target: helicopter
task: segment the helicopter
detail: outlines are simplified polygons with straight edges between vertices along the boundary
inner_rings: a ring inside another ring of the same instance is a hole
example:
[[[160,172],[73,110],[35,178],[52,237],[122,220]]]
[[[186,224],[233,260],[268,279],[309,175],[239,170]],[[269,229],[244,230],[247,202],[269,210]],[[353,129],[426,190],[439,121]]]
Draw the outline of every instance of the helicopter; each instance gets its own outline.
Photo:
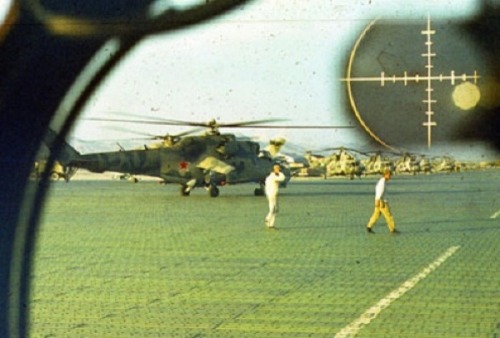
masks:
[[[338,152],[327,156],[315,153],[309,150],[305,154],[305,158],[307,162],[307,170],[305,170],[303,176],[320,176],[326,179],[326,178],[334,176],[345,176],[352,179],[356,176],[360,176],[363,169],[356,157],[348,152],[348,148],[342,147],[338,147],[334,148],[328,148],[320,150],[319,152],[338,150]]]
[[[175,183],[180,185],[181,196],[189,196],[192,190],[197,187],[203,187],[207,189],[211,197],[218,197],[220,185],[255,182],[261,185],[253,191],[255,195],[263,195],[265,178],[271,170],[274,160],[267,152],[261,152],[259,144],[251,141],[241,141],[231,134],[222,134],[217,130],[220,126],[211,121],[209,123],[196,125],[204,125],[210,129],[206,134],[199,136],[187,136],[179,138],[167,146],[151,147],[146,146],[142,149],[124,150],[99,153],[81,154],[65,142],[62,156],[58,160],[66,166],[80,168],[99,173],[107,171],[118,172],[130,175],[143,175],[161,178],[163,183]],[[283,171],[287,178],[283,184],[285,187],[290,179],[289,170],[284,166]],[[53,139],[58,136],[49,130],[48,137]]]
[[[425,156],[427,155],[422,155],[421,154],[420,159],[418,162],[419,168],[421,173],[428,174],[432,173],[432,164],[430,160]]]
[[[404,153],[399,159],[395,160],[394,165],[394,170],[396,174],[402,174],[404,173],[411,174],[415,175],[421,171],[420,163],[417,159],[415,155],[408,153]]]
[[[427,155],[423,154],[404,152],[406,153],[399,154],[401,157],[394,161],[395,172],[396,174],[407,173],[415,175],[418,173],[425,174],[431,174],[433,171],[433,165],[429,159]]]
[[[383,154],[380,150],[375,152],[369,152],[361,153],[369,157],[360,161],[363,168],[363,175],[368,176],[366,175],[371,175],[375,174],[375,175],[383,173],[386,169],[393,170],[395,166],[388,156],[383,156]]]
[[[306,151],[305,158],[308,162],[307,171],[305,171],[304,176],[320,176],[326,179],[327,177],[336,176],[347,176],[351,178],[355,175],[359,176],[362,167],[359,166],[359,163],[354,156],[347,152],[347,148],[341,147],[336,148],[329,148],[321,150],[319,152],[335,150],[339,150],[339,152],[327,156],[315,153],[311,151]]]
[[[460,166],[455,159],[450,156],[436,156],[432,159],[431,163],[432,167],[432,172],[443,172],[450,173],[456,171],[460,171]]]
[[[364,169],[359,160],[357,160],[355,156],[348,152],[348,148],[340,147],[338,148],[331,148],[327,150],[338,150],[338,152],[331,155],[327,164],[326,165],[326,170],[327,176],[345,176],[353,180],[355,176],[359,177]]]
[[[239,128],[251,126],[255,128],[272,128],[258,124],[277,121],[273,120],[250,121],[237,123],[219,124],[213,119],[208,122],[195,122],[171,120],[139,120],[101,119],[97,118],[90,120],[153,124],[202,127],[207,128],[206,132],[201,135],[176,137],[168,146],[148,147],[138,149],[99,153],[81,154],[65,142],[62,154],[58,160],[65,166],[86,169],[90,171],[99,173],[107,171],[123,173],[129,175],[143,175],[161,178],[163,183],[174,183],[180,185],[181,196],[189,196],[193,188],[202,187],[206,189],[211,197],[217,197],[219,193],[219,186],[252,182],[260,185],[254,191],[254,195],[259,196],[264,194],[264,182],[276,160],[268,151],[260,149],[259,143],[253,141],[239,139],[233,134],[221,134],[218,128]],[[291,176],[290,170],[286,163],[279,162],[286,179],[282,184],[283,188],[287,186]],[[58,136],[53,132],[49,132],[46,142],[50,143]],[[283,126],[278,126],[274,128],[283,128]]]
[[[314,153],[309,150],[305,152],[304,158],[308,162],[304,169],[301,170],[299,175],[301,176],[314,177],[318,177],[327,178],[326,171],[326,165],[330,158],[320,154]]]

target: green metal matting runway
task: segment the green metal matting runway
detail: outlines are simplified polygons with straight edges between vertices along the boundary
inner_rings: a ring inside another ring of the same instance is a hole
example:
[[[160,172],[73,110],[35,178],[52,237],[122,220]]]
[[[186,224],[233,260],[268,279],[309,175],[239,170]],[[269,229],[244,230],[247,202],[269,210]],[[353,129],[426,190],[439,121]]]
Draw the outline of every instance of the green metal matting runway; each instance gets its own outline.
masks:
[[[494,215],[500,208],[500,171],[486,171],[394,177],[389,184],[389,199],[400,235],[390,235],[382,217],[375,229],[375,234],[366,234],[365,225],[373,210],[374,186],[378,177],[355,179],[293,179],[288,187],[281,190],[280,209],[277,219],[278,231],[266,230],[264,226],[267,204],[265,198],[253,196],[254,185],[241,185],[222,188],[219,198],[210,198],[204,190],[195,190],[190,197],[180,197],[177,185],[164,186],[153,182],[85,181],[59,182],[53,185],[40,230],[33,273],[30,309],[31,337],[396,337],[500,337],[500,218]]]

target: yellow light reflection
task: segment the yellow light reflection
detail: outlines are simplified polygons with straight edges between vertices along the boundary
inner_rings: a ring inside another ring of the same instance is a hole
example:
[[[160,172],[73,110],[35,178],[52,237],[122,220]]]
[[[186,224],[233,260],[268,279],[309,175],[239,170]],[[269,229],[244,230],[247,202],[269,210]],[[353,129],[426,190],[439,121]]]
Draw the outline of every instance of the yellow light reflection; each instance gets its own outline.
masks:
[[[481,97],[480,89],[474,84],[470,82],[465,82],[456,86],[452,94],[452,98],[455,105],[459,108],[463,110],[469,110],[476,107]]]

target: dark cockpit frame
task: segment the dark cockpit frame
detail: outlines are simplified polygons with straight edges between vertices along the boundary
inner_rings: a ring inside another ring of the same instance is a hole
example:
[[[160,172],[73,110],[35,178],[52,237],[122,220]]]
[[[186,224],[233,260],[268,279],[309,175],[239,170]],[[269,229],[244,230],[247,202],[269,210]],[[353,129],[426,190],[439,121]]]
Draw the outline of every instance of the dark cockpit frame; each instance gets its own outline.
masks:
[[[29,317],[30,278],[38,225],[48,184],[48,172],[39,182],[29,182],[29,176],[39,148],[48,127],[55,128],[61,139],[66,135],[85,103],[101,82],[134,46],[144,37],[185,28],[205,21],[244,4],[246,0],[227,0],[193,1],[191,6],[166,9],[160,13],[150,14],[154,1],[135,0],[125,2],[117,0],[72,2],[57,0],[44,1],[32,0],[13,0],[4,21],[0,25],[0,186],[0,337],[24,337],[28,335]],[[116,47],[104,62],[95,62],[95,55],[108,41],[113,41]],[[60,144],[56,140],[53,144],[47,168],[53,163]]]
[[[30,281],[39,219],[42,212],[50,174],[46,172],[40,181],[30,182],[29,177],[40,145],[49,126],[57,131],[61,140],[65,137],[87,101],[101,83],[128,52],[147,36],[186,28],[203,22],[244,4],[247,0],[193,0],[192,7],[174,8],[152,14],[151,9],[157,0],[94,0],[80,1],[50,0],[12,0],[8,14],[0,25],[0,268],[0,337],[25,337],[29,333],[29,318]],[[478,47],[488,51],[492,65],[492,73],[498,82],[500,72],[497,59],[500,52],[500,40],[496,39],[500,30],[499,9],[485,5],[483,11],[463,29],[482,42]],[[467,137],[473,138],[486,138],[498,151],[500,147],[498,128],[500,115],[496,106],[479,120]],[[95,62],[95,57],[106,43],[112,43],[114,47],[104,61]],[[56,140],[53,144],[46,168],[50,168],[62,144]]]

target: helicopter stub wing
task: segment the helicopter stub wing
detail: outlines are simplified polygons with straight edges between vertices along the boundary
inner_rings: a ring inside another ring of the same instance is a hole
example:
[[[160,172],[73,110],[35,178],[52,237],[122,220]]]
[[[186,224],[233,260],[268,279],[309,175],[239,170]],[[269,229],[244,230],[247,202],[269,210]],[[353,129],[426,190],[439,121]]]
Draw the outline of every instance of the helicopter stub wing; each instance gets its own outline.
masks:
[[[235,169],[236,168],[214,157],[210,156],[205,158],[200,162],[196,166],[199,168],[206,170],[210,170],[220,174],[226,175],[230,173],[231,171]]]

